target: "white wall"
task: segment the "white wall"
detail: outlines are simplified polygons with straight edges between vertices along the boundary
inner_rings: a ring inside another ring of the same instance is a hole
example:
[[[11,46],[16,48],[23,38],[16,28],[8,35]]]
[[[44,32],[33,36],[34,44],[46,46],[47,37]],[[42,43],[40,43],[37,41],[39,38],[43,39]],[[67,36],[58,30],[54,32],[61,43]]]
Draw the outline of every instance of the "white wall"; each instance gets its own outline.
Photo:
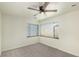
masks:
[[[2,46],[2,51],[13,49],[20,47],[26,46],[32,44],[37,43],[39,41],[38,38],[38,37],[27,38],[27,24],[29,19],[30,21],[30,18],[26,17],[22,17],[10,15],[4,14],[2,15],[3,21],[2,25],[3,29],[3,33]]]
[[[60,26],[59,33],[59,37],[60,39],[59,40],[48,38],[42,37],[40,38],[40,42],[49,46],[54,47],[56,48],[64,51],[70,53],[74,55],[79,56],[79,11],[75,11],[65,14],[59,16],[54,18],[50,18],[45,21],[41,22],[41,24],[47,23],[50,22],[59,22]],[[41,29],[41,31],[43,30],[45,29]],[[52,30],[52,29],[51,28],[51,30]]]
[[[1,46],[2,34],[2,24],[1,13],[0,14],[0,56],[1,54]]]

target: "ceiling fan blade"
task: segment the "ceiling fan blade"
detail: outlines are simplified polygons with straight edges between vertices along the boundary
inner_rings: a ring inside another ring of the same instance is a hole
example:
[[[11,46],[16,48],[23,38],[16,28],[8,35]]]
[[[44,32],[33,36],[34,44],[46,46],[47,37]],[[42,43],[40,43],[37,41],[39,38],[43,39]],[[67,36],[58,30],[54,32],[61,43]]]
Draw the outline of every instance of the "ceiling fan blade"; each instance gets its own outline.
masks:
[[[38,12],[37,14],[33,15],[35,16],[39,14]]]
[[[32,8],[28,7],[28,9],[33,10],[39,11],[39,10]]]
[[[57,8],[56,10],[45,10],[45,12],[57,12]]]
[[[44,9],[48,6],[49,2],[45,2],[43,6]]]
[[[41,12],[38,13],[33,16],[39,15],[37,14],[41,14]]]

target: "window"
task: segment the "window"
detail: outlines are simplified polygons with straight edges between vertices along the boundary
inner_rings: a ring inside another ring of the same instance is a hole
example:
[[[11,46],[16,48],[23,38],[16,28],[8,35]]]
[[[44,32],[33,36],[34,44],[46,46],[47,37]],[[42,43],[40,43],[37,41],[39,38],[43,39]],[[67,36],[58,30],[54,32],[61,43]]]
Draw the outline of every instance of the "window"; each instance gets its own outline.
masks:
[[[28,37],[33,37],[37,36],[50,38],[59,39],[58,34],[59,31],[58,30],[59,25],[56,23],[46,23],[44,24],[40,24],[40,26],[37,24],[28,24]],[[39,28],[40,28],[40,29],[39,30]]]
[[[45,37],[58,39],[59,37],[58,36],[58,32],[59,28],[58,30],[59,24],[57,23],[44,23],[40,25],[42,26],[41,27],[40,30],[41,28],[40,32],[40,36]]]
[[[28,37],[38,36],[39,32],[39,26],[35,24],[28,24]]]

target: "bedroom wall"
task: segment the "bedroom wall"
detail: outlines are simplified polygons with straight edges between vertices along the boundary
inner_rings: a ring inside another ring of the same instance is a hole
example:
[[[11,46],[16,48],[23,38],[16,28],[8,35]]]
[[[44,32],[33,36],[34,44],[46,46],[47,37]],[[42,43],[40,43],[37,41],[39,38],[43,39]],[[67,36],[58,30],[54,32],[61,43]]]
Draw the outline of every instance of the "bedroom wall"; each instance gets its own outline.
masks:
[[[1,46],[2,34],[2,24],[1,13],[0,14],[0,56],[1,54]]]
[[[20,47],[26,46],[32,44],[37,43],[39,41],[38,38],[39,37],[35,37],[27,38],[27,26],[28,22],[32,22],[32,23],[36,24],[37,22],[30,20],[34,18],[24,17],[16,16],[5,14],[3,14],[2,17],[3,21],[2,25],[3,29],[3,33],[2,46],[2,51],[4,51],[17,48]]]
[[[51,38],[40,37],[40,42],[47,45],[61,50],[72,54],[78,56],[79,56],[79,11],[77,10],[75,11],[61,15],[57,17],[53,18],[53,17],[46,19],[45,20],[41,22],[41,24],[53,22],[59,22],[60,27],[59,30],[59,40]],[[41,28],[41,31],[43,31],[45,30]],[[48,27],[47,28],[48,30]],[[52,30],[52,29],[51,28],[51,30]],[[44,31],[44,33],[45,33],[45,32]]]

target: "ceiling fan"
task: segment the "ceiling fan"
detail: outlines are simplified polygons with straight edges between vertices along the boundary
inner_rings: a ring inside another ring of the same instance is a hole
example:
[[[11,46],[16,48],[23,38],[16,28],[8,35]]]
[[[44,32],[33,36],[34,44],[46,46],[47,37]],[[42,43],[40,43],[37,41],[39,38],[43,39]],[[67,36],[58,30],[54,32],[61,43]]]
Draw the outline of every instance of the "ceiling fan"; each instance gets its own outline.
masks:
[[[43,5],[38,7],[40,9],[37,9],[29,7],[27,8],[31,10],[39,11],[39,13],[34,15],[35,16],[39,14],[44,13],[45,14],[47,12],[57,12],[57,9],[51,10],[46,10],[47,5],[48,7],[49,2],[45,2]]]

